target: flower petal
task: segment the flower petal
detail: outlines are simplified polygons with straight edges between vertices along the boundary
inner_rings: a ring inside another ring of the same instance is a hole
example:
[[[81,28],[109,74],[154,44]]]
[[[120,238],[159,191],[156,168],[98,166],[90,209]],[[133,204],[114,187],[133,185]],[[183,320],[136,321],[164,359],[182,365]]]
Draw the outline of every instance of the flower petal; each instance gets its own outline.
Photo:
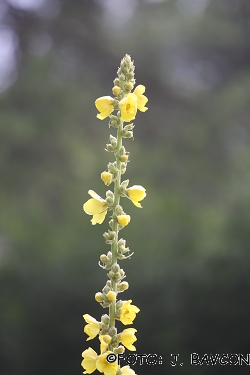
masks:
[[[139,185],[134,185],[126,190],[127,193],[129,198],[133,203],[135,206],[140,208],[142,207],[139,201],[143,200],[146,196],[146,189],[143,187]]]
[[[107,210],[105,210],[105,211],[99,214],[97,214],[93,215],[93,218],[91,220],[92,225],[98,224],[102,224],[104,220],[107,213]]]
[[[88,193],[92,198],[102,201],[104,201],[104,199],[102,198],[96,193],[92,190],[89,190]]]
[[[122,375],[136,375],[134,371],[135,370],[133,370],[128,366],[124,366],[120,369],[122,373]]]
[[[89,215],[94,215],[103,213],[107,208],[107,206],[105,202],[101,202],[98,200],[91,198],[83,205],[83,210]]]
[[[84,314],[83,316],[84,320],[88,323],[99,323],[97,320],[88,314]]]
[[[100,111],[100,114],[97,114],[97,118],[101,119],[102,120],[109,116],[114,110],[114,100],[112,97],[108,96],[104,96],[99,98],[95,101],[96,108]]]
[[[135,88],[134,93],[134,94],[138,96],[143,94],[144,93],[146,89],[144,85],[139,85]]]
[[[135,88],[134,93],[137,96],[138,100],[137,106],[140,111],[145,112],[148,108],[144,106],[148,102],[148,98],[146,96],[142,95],[145,91],[145,86],[141,85],[139,85]]]

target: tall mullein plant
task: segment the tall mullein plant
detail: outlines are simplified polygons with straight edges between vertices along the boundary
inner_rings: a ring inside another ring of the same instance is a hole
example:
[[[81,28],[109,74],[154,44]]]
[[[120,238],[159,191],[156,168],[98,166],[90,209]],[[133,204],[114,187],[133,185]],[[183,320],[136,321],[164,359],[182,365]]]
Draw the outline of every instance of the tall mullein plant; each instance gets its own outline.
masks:
[[[133,131],[134,125],[130,122],[136,118],[137,109],[143,112],[147,110],[146,104],[148,100],[144,95],[145,89],[144,85],[139,85],[132,91],[135,83],[134,74],[134,66],[129,55],[124,55],[117,73],[118,77],[114,81],[114,86],[112,90],[114,97],[104,96],[97,99],[95,104],[99,112],[96,117],[101,120],[109,117],[109,127],[115,128],[117,132],[116,136],[110,135],[105,150],[114,154],[115,161],[108,163],[106,170],[101,173],[101,178],[106,186],[113,184],[113,191],[107,190],[105,200],[92,190],[87,191],[91,197],[83,206],[85,213],[93,216],[91,221],[93,225],[103,223],[108,211],[110,212],[109,230],[103,234],[105,241],[111,248],[107,253],[100,256],[99,266],[108,272],[108,279],[101,292],[95,293],[95,300],[104,308],[108,308],[108,314],[102,314],[100,322],[88,314],[83,315],[85,322],[84,332],[88,335],[87,341],[99,336],[100,344],[100,354],[98,354],[90,347],[82,352],[83,359],[81,363],[85,374],[90,374],[96,370],[107,375],[135,375],[134,371],[128,366],[119,367],[116,355],[124,353],[125,347],[131,351],[137,350],[133,344],[137,340],[135,334],[137,330],[133,328],[126,328],[119,334],[115,325],[117,319],[125,326],[133,324],[136,314],[140,311],[138,307],[132,304],[132,300],[118,300],[118,294],[128,289],[128,282],[124,281],[125,273],[117,262],[132,257],[132,255],[123,238],[119,238],[119,232],[130,223],[130,215],[125,213],[120,203],[121,198],[128,198],[137,207],[142,207],[140,203],[146,196],[145,188],[140,185],[129,186],[129,180],[122,180],[122,176],[126,171],[129,155],[122,143],[123,138],[133,138]],[[108,360],[113,354],[114,362]]]

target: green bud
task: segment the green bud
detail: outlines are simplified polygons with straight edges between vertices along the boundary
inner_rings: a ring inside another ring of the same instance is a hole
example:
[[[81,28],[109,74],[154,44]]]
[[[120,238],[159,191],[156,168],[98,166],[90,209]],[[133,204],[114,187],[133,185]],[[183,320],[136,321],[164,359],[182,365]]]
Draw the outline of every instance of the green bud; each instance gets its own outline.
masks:
[[[129,287],[129,286],[128,282],[124,281],[125,282],[121,282],[118,286],[118,291],[122,292],[123,291],[127,290]]]
[[[114,273],[118,273],[120,269],[120,266],[117,264],[113,264],[111,268],[111,269]]]
[[[120,277],[121,279],[125,277],[125,273],[123,269],[120,269]]]
[[[114,198],[114,193],[111,191],[109,189],[106,193],[106,197],[109,198],[115,199]]]
[[[116,163],[113,163],[109,162],[107,167],[108,167],[109,172],[113,174],[114,176],[115,177],[116,177],[118,173],[118,169],[116,167]]]
[[[106,301],[101,304],[103,308],[106,308],[110,306],[110,302],[108,301]]]
[[[114,148],[118,147],[117,146],[117,139],[111,135],[110,134],[110,138],[111,146]]]
[[[110,286],[109,288],[106,284],[103,289],[102,288],[102,292],[106,295],[110,290]]]
[[[106,193],[106,201],[108,205],[108,206],[112,206],[114,202],[114,196],[113,191],[112,193],[109,189]]]
[[[114,220],[112,219],[109,221],[109,225],[111,228],[112,230],[114,227]]]
[[[125,147],[123,146],[121,146],[120,149],[119,149],[117,154],[119,157],[125,154],[126,152]]]
[[[118,78],[117,78],[113,81],[114,85],[115,86],[119,86],[119,82],[120,83]]]
[[[106,144],[105,150],[109,152],[115,152],[116,151],[116,147],[115,149],[111,144]]]
[[[111,270],[108,274],[108,276],[111,278],[109,279],[114,279],[115,275],[116,274],[112,271]]]
[[[122,83],[127,80],[126,79],[126,78],[124,74],[122,72],[120,75],[119,73],[119,78],[121,83]]]
[[[100,257],[100,261],[103,263],[107,263],[108,261],[108,257],[104,254],[103,253]]]
[[[119,343],[119,338],[117,334],[113,336],[111,343],[112,347],[117,347]]]
[[[116,238],[116,233],[115,231],[111,231],[109,229],[107,233],[106,231],[103,235],[103,236],[105,239],[107,244],[112,244],[113,242]]]
[[[117,335],[117,329],[114,327],[110,327],[109,331],[108,332],[111,337],[114,337],[112,336]]]
[[[124,131],[123,129],[122,137],[125,138],[133,138],[133,131]]]
[[[129,179],[128,179],[126,180],[125,180],[121,183],[120,188],[120,193],[125,195],[123,196],[126,196],[126,193],[125,192],[129,183]]]
[[[125,241],[122,237],[117,243],[118,246],[125,246],[126,244],[126,239]]]
[[[134,124],[132,123],[125,125],[123,129],[124,131],[128,131],[133,130],[134,126]]]
[[[110,324],[109,323],[109,316],[107,314],[103,314],[101,317],[101,322],[106,325]]]
[[[117,320],[118,319],[120,318],[120,310],[123,305],[124,302],[120,300],[116,302],[116,312],[115,316]]]
[[[121,345],[119,346],[118,347],[114,349],[114,353],[117,354],[123,354],[125,352],[125,348]],[[118,371],[116,375],[120,375],[121,373],[122,375],[122,371],[120,374],[118,374]]]
[[[117,205],[115,209],[115,214],[118,215],[122,215],[123,213],[123,208],[119,205]]]

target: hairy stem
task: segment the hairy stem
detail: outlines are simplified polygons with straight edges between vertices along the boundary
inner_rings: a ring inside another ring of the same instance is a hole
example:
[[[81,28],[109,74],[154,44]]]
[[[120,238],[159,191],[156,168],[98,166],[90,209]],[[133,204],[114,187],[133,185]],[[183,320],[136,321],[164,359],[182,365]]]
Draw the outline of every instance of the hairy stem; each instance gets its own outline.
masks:
[[[121,173],[121,162],[119,158],[119,151],[122,145],[122,136],[123,122],[119,120],[119,127],[117,131],[117,145],[116,162],[116,166],[118,171],[117,176],[114,183],[114,201],[113,212],[114,214],[116,208],[119,204],[120,200],[120,195]],[[114,221],[113,232],[114,230],[116,234],[116,238],[115,240],[112,244],[111,251],[112,249],[112,265],[116,264],[117,262],[117,249],[118,235],[119,231],[118,226],[119,225],[117,221]],[[110,327],[115,327],[116,302],[115,300],[110,306],[109,311],[110,323]],[[111,282],[113,292],[117,292],[117,284],[118,283],[113,280]]]

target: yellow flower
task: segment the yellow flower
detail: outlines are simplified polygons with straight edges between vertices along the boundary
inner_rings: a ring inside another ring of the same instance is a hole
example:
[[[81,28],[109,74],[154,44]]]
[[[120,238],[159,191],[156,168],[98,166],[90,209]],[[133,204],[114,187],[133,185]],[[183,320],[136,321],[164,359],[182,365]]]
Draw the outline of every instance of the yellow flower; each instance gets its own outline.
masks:
[[[143,112],[145,112],[148,108],[144,106],[148,102],[148,98],[146,96],[142,95],[145,91],[145,86],[141,85],[139,85],[135,88],[134,93],[138,98],[137,105],[138,109]]]
[[[96,370],[96,362],[98,358],[98,356],[96,352],[91,348],[89,346],[89,348],[85,350],[82,354],[83,360],[81,363],[81,365],[86,371],[83,372],[83,374],[90,374]]]
[[[92,339],[97,336],[100,330],[100,323],[94,318],[88,314],[84,314],[86,315],[83,315],[84,320],[88,323],[84,328],[84,332],[90,337],[86,339],[88,340],[87,341]]]
[[[103,199],[97,194],[92,190],[89,190],[88,192],[92,198],[87,201],[83,206],[83,209],[87,215],[93,215],[93,217],[91,221],[93,225],[98,224],[96,223],[101,224],[104,220],[107,213],[107,206],[108,208],[106,201]]]
[[[127,226],[129,224],[130,220],[130,215],[118,215],[117,218],[119,224],[123,226]]]
[[[143,200],[146,196],[146,189],[143,187],[139,185],[134,185],[126,190],[127,194],[128,194],[129,198],[133,203],[135,206],[140,208],[142,207],[139,201]]]
[[[116,361],[112,363],[109,363],[106,358],[108,354],[114,354],[110,351],[108,351],[103,354],[100,355],[96,363],[96,367],[99,372],[104,373],[104,375],[116,375],[117,372],[119,368],[119,366]]]
[[[98,110],[100,113],[101,114],[97,114],[97,119],[98,117],[101,121],[102,120],[109,116],[114,110],[114,100],[112,97],[108,96],[104,96],[99,98],[95,101],[95,105]]]
[[[101,173],[101,178],[105,185],[107,185],[107,186],[111,184],[113,177],[113,175],[109,172],[104,171],[104,172]]]
[[[135,336],[135,332],[137,332],[137,330],[132,328],[127,328],[129,329],[122,330],[124,331],[119,334],[119,338],[121,342],[128,350],[135,351],[136,349],[134,345],[133,344],[137,339]]]
[[[137,111],[137,104],[138,98],[135,94],[131,93],[128,94],[128,95],[119,102],[119,106],[121,114],[121,120],[127,122],[129,122],[135,118]]]
[[[120,369],[122,373],[122,375],[136,375],[134,371],[135,370],[132,370],[129,366],[125,366]]]
[[[134,305],[130,305],[132,301],[133,300],[128,300],[127,302],[126,300],[120,310],[120,321],[125,325],[132,324],[134,319],[135,319],[136,315],[140,310],[139,308]]]

